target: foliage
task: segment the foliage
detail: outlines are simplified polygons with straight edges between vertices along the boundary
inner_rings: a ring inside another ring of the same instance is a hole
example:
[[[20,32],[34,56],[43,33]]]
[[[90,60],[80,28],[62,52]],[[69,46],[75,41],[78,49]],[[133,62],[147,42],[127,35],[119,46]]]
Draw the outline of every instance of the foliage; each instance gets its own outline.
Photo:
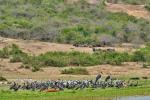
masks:
[[[8,58],[9,56],[9,52],[8,47],[6,47],[1,50],[0,51],[0,57],[3,58]]]
[[[36,72],[40,70],[40,68],[38,67],[34,67],[36,66],[32,67],[32,72]]]
[[[24,64],[24,68],[26,68],[26,66],[30,68],[33,68],[33,70],[38,69],[42,67],[49,66],[57,67],[72,66],[90,66],[102,64],[107,64],[120,65],[123,63],[121,62],[130,61],[130,55],[126,53],[110,52],[97,52],[92,54],[79,52],[47,52],[47,53],[36,56],[31,56],[27,54],[22,51],[14,44],[8,48],[7,46],[8,52],[7,58],[8,57],[10,58],[10,62],[22,62]],[[3,50],[2,51],[3,53]]]
[[[119,2],[128,3],[128,4],[141,5],[145,4],[149,1],[147,0],[116,0]]]
[[[21,62],[24,64],[20,67],[31,69],[33,72],[38,71],[43,67],[56,67],[75,66],[91,66],[105,64],[117,65],[121,65],[124,62],[132,62],[130,61],[137,62],[143,62],[147,64],[150,62],[150,47],[148,46],[144,48],[142,48],[134,52],[133,54],[116,52],[103,51],[99,51],[91,54],[89,53],[78,52],[74,51],[70,52],[47,52],[47,53],[36,56],[32,55],[29,55],[25,53],[21,50],[19,48],[17,45],[13,44],[13,45],[6,47],[3,49],[2,49],[0,54],[1,54],[0,58],[10,58],[10,62],[14,63],[17,62]]]
[[[150,11],[150,2],[146,4],[145,7],[146,9]]]
[[[87,70],[84,68],[68,68],[70,69],[65,69],[61,71],[62,74],[66,74],[79,75],[88,75],[89,74]]]
[[[134,51],[133,60],[137,62],[138,61],[144,61],[142,62],[146,61],[145,55],[140,51],[136,51],[135,53]]]
[[[140,53],[140,55],[142,55],[140,56],[141,58],[145,58],[145,60],[146,62],[150,62],[150,52],[149,52],[150,51],[150,47],[149,46],[147,46],[148,47],[142,48],[139,51],[136,51]],[[142,61],[143,61],[144,59]],[[142,56],[142,57],[141,56]]]
[[[7,79],[5,77],[1,76],[0,77],[0,81],[7,81]]]
[[[6,37],[20,38],[27,39],[36,39],[44,41],[48,41],[64,43],[90,44],[98,44],[102,38],[103,41],[103,35],[107,35],[112,38],[113,38],[113,42],[146,42],[150,40],[149,35],[150,31],[149,26],[150,26],[150,22],[146,20],[142,19],[136,19],[135,17],[122,13],[114,13],[108,12],[105,8],[103,3],[99,3],[95,5],[91,5],[83,0],[81,0],[73,4],[67,3],[71,0],[40,0],[36,1],[32,0],[12,0],[14,1],[6,0],[0,0],[0,35]],[[138,4],[145,3],[145,0],[121,0],[122,2]]]
[[[15,58],[17,62],[19,61],[20,63],[22,57],[23,58],[25,56],[27,56],[26,52],[25,54],[22,50],[20,50],[18,46],[14,44],[12,44],[12,45],[4,47],[1,51],[0,49],[0,58],[10,58],[8,57],[13,56],[11,58],[13,59],[11,60],[15,62]]]

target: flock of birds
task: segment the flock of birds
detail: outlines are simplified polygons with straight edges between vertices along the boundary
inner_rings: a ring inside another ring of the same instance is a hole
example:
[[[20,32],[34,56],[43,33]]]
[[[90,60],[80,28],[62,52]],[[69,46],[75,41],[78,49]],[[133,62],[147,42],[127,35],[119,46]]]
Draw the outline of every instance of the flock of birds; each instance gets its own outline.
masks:
[[[52,80],[41,82],[42,81],[24,82],[23,84],[19,84],[15,82],[14,83],[10,85],[10,90],[18,91],[19,90],[30,90],[37,91],[35,90],[41,91],[45,91],[51,89],[53,89],[53,92],[58,91],[62,91],[66,89],[78,90],[79,89],[91,88],[95,89],[100,88],[104,89],[110,87],[122,88],[128,86],[138,86],[138,82],[130,83],[128,81],[128,84],[123,80],[112,79],[110,75],[107,76],[104,80],[101,78],[101,74],[99,74],[97,75],[95,80],[58,80],[54,81]]]

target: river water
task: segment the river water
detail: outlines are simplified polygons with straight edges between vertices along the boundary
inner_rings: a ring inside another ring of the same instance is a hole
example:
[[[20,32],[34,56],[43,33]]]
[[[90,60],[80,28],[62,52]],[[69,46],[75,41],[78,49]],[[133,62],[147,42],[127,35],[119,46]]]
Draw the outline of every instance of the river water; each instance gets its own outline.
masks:
[[[150,96],[133,96],[129,97],[124,97],[116,98],[113,100],[150,100]]]

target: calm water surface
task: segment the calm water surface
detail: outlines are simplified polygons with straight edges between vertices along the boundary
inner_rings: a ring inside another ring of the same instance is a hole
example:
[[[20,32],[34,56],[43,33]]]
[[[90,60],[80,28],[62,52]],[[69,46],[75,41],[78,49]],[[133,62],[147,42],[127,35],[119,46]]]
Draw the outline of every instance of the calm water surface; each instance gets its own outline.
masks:
[[[113,100],[150,100],[150,96],[133,96],[129,97],[124,97],[116,98]]]

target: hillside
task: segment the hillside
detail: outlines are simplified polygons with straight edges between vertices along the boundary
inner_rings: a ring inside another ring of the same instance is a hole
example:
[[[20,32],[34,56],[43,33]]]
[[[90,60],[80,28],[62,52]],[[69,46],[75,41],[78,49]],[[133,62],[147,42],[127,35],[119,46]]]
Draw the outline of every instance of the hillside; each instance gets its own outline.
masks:
[[[31,0],[17,0],[13,1],[7,0],[0,0],[0,35],[4,37],[18,38],[27,39],[35,39],[45,41],[64,43],[71,44],[81,44],[96,45],[103,41],[114,43],[118,43],[129,42],[138,44],[150,41],[150,34],[149,36],[150,31],[149,27],[150,25],[150,21],[143,19],[139,19],[121,12],[114,13],[107,11],[102,1],[94,0],[88,0],[88,2],[84,1],[76,0],[72,1],[68,0],[37,0],[39,1]],[[116,9],[121,9],[119,8],[113,8]],[[129,14],[132,15],[134,14]]]
[[[81,100],[131,100],[139,98],[145,100],[145,99],[150,100],[150,75],[150,0],[0,0],[0,99],[7,100],[68,100],[72,99]]]
[[[125,4],[121,3],[117,4],[107,3],[107,7],[106,7],[108,11],[115,12],[123,12],[129,14],[127,15],[135,16],[137,18],[142,18],[150,20],[150,12],[147,10],[146,9],[144,5],[137,5]]]

